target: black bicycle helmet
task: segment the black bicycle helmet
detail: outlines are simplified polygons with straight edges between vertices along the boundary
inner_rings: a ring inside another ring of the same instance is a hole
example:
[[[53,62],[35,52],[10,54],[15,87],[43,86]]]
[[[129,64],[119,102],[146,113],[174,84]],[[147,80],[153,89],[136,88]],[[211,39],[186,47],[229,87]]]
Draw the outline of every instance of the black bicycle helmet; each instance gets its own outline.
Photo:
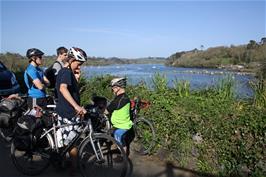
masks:
[[[40,50],[36,48],[31,48],[29,49],[28,49],[26,54],[27,58],[31,58],[33,56],[41,56],[45,54]]]
[[[127,83],[126,78],[122,77],[120,78],[116,78],[112,79],[110,85],[111,87],[116,86],[120,87],[125,88]]]

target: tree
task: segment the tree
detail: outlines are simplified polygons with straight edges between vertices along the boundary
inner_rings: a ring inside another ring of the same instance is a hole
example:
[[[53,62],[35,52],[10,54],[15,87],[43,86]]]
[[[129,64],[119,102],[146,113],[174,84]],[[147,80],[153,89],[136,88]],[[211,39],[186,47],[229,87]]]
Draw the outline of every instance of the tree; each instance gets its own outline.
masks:
[[[250,39],[248,46],[247,44],[247,49],[254,49],[259,45],[255,42],[257,41],[251,40]]]

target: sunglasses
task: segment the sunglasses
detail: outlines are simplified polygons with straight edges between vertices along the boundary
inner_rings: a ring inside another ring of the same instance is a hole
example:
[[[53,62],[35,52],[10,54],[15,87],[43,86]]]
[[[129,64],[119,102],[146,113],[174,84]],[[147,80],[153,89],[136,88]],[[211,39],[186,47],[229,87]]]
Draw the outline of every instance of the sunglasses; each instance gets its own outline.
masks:
[[[41,56],[36,56],[37,58],[42,59],[44,58]]]

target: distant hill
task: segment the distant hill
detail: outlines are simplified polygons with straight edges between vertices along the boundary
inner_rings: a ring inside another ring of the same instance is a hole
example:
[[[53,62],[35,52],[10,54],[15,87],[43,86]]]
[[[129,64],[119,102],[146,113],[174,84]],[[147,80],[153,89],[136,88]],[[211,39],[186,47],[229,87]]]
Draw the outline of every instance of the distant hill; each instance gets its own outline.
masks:
[[[264,36],[259,43],[251,39],[248,44],[241,45],[237,46],[232,45],[229,47],[224,46],[212,47],[205,50],[202,50],[194,49],[195,50],[177,52],[166,59],[166,65],[170,66],[185,67],[200,67],[221,68],[234,69],[250,71],[255,71],[262,67],[262,66],[266,61],[266,39]]]
[[[87,65],[95,65],[93,66],[102,65],[122,64],[152,64],[159,63],[164,64],[166,60],[166,58],[160,57],[147,57],[130,59],[126,58],[110,57],[111,58],[97,57],[90,57],[88,61],[84,64]],[[8,53],[0,53],[0,60],[9,68],[14,71],[20,70],[24,71],[28,64],[28,60],[25,56],[19,55],[21,54],[6,52]],[[49,66],[55,61],[56,57],[57,56],[53,55],[51,56],[44,56],[44,66]]]
[[[93,58],[89,58],[88,62],[86,62],[86,65],[103,65],[120,64],[146,64],[151,63],[149,64],[158,63],[164,64],[166,60],[166,58],[160,57],[155,57],[137,58],[131,59],[127,58],[123,58],[113,57],[108,58],[96,57],[91,57]]]

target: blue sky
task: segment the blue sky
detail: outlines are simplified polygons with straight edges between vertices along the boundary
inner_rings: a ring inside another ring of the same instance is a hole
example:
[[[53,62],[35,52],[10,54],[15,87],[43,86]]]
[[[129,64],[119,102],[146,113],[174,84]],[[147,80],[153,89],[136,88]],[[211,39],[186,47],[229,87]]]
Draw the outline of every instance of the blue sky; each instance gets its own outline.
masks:
[[[63,46],[70,47],[74,46],[79,47],[85,50],[89,56],[108,57],[119,57],[134,58],[152,56],[156,56],[167,57],[176,52],[184,50],[190,50],[204,45],[205,49],[209,47],[237,45],[248,43],[251,39],[258,41],[266,35],[266,17],[265,12],[266,6],[265,0],[256,1],[252,0],[248,1],[219,1],[217,0],[209,1],[110,1],[26,1],[22,0],[18,1],[5,1],[1,0],[1,46],[1,53],[8,52],[13,52],[25,55],[27,49],[33,47],[41,49],[48,55],[55,54],[56,47]]]

